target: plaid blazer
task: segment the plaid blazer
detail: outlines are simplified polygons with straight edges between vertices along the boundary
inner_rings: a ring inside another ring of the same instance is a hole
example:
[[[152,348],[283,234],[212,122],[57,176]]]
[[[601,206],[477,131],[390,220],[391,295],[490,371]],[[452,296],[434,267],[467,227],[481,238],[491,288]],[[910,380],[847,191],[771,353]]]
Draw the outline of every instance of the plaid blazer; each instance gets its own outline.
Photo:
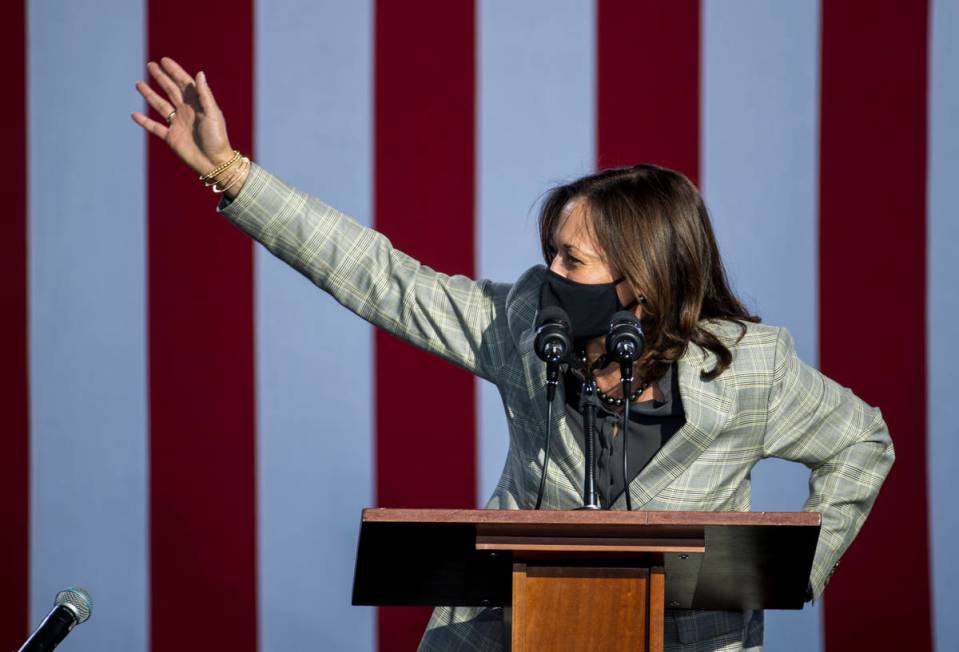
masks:
[[[798,359],[790,336],[784,329],[749,323],[744,335],[737,324],[720,321],[704,324],[732,349],[733,364],[714,380],[704,380],[700,373],[716,364],[713,355],[692,343],[678,363],[680,394],[687,422],[662,448],[629,486],[634,510],[748,511],[750,507],[750,471],[761,458],[776,457],[800,462],[810,469],[810,494],[803,509],[822,513],[822,527],[810,580],[813,596],[818,598],[838,560],[862,525],[894,460],[893,444],[879,412]],[[495,384],[501,393],[509,426],[509,449],[502,476],[486,507],[494,509],[532,509],[542,467],[545,424],[545,367],[533,352],[534,326],[544,267],[531,268],[511,285],[440,274],[392,247],[386,236],[362,226],[317,199],[295,190],[254,164],[242,190],[232,202],[223,201],[218,209],[232,222],[360,317]],[[762,648],[762,613],[675,611],[667,613],[668,650],[733,650]],[[503,650],[509,647],[501,609],[437,607],[421,643],[421,650]],[[569,509],[580,505],[585,463],[582,448],[567,425],[563,409],[553,415],[554,437],[544,503],[546,509]],[[612,508],[624,508],[623,496]]]

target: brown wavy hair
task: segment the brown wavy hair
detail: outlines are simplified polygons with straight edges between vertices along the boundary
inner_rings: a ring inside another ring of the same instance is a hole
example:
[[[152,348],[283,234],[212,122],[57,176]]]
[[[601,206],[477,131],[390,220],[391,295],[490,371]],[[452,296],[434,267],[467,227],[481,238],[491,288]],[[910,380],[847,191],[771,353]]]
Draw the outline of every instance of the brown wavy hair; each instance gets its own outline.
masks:
[[[704,202],[696,187],[682,173],[649,164],[638,165],[606,170],[554,188],[546,196],[539,215],[539,230],[543,255],[548,267],[554,257],[553,234],[562,218],[564,209],[571,200],[585,200],[591,235],[602,251],[606,262],[620,271],[625,279],[644,296],[642,325],[646,339],[646,348],[638,364],[644,381],[660,379],[668,366],[683,355],[691,341],[716,355],[717,364],[702,376],[706,379],[715,378],[732,363],[729,347],[702,325],[703,320],[727,320],[738,324],[745,335],[746,322],[759,322],[759,317],[750,314],[731,290]]]

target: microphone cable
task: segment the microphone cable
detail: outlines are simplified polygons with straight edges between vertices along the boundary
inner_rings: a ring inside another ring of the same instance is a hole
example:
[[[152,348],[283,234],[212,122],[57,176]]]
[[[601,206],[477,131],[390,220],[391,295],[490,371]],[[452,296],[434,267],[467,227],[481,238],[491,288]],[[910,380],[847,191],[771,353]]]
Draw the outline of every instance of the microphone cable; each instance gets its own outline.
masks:
[[[630,480],[628,472],[628,440],[631,385],[634,379],[634,363],[642,354],[645,344],[645,340],[640,321],[632,312],[625,310],[613,314],[605,343],[607,354],[620,363],[620,377],[623,395],[622,432],[622,448],[623,480],[626,508],[628,512],[632,510],[631,497],[629,492]]]
[[[544,493],[550,454],[552,407],[560,377],[560,365],[566,360],[573,345],[569,318],[566,312],[556,306],[549,306],[540,310],[537,321],[534,349],[538,357],[547,364],[546,377],[547,425],[541,478],[534,510],[540,509]]]
[[[627,511],[632,511],[631,497],[629,491],[630,485],[630,481],[628,473],[628,433],[630,402],[630,394],[632,378],[621,378],[624,405],[623,409],[622,430],[622,462],[624,478],[624,491]]]
[[[545,487],[550,454],[551,430],[553,397],[548,397],[547,402],[547,418],[546,435],[544,451],[544,460],[542,466],[542,472],[535,507],[535,511],[540,509]]]

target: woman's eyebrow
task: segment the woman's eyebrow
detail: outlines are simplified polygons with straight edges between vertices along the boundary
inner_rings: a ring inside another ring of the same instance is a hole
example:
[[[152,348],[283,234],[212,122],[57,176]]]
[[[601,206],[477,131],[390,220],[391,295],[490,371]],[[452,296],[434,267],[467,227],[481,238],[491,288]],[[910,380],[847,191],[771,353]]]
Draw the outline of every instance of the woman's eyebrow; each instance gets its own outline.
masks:
[[[575,252],[577,256],[594,259],[598,257],[589,251],[583,249],[571,243],[558,243],[555,234],[551,239],[551,244],[554,250],[563,252],[568,255]]]
[[[589,258],[596,258],[595,254],[569,243],[565,243],[559,246],[566,252],[571,253],[575,252],[577,256]]]

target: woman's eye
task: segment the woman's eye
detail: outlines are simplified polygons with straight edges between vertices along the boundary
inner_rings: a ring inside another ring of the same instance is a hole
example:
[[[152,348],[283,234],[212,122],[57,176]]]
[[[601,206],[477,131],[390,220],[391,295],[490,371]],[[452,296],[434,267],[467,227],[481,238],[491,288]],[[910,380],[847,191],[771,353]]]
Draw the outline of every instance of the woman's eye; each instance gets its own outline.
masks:
[[[566,260],[566,265],[570,267],[574,267],[582,263],[577,259],[567,255]]]

